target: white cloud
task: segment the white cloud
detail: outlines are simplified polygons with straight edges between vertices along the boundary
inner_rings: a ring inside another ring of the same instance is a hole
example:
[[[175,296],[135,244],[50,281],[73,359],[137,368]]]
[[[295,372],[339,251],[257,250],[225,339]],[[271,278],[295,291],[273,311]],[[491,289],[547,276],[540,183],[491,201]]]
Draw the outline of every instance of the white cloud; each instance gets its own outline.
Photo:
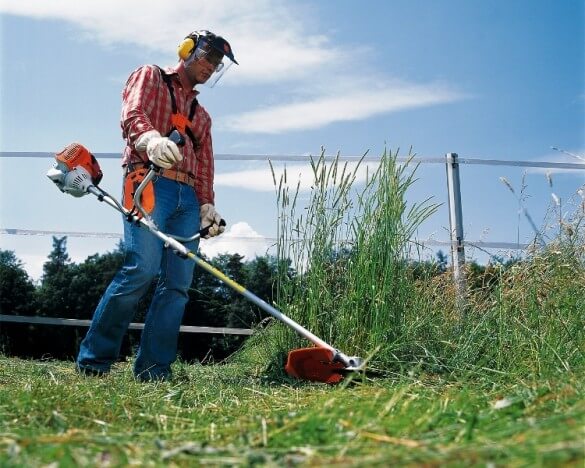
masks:
[[[390,85],[386,88],[362,90],[357,90],[347,93],[340,92],[333,95],[328,94],[300,102],[292,103],[246,112],[220,121],[219,125],[231,130],[246,133],[266,133],[273,134],[293,130],[315,129],[336,122],[344,121],[363,120],[376,115],[427,106],[451,102],[462,99],[464,95],[436,85]]]
[[[248,170],[232,172],[218,173],[215,174],[214,183],[215,187],[221,187],[219,186],[241,188],[256,191],[274,191],[275,189],[270,169],[259,169],[255,170]]]
[[[552,175],[555,174],[569,174],[585,176],[585,164],[584,160],[585,150],[578,150],[566,151],[561,149],[550,153],[541,157],[535,158],[534,161],[539,162],[543,162],[575,164],[582,165],[584,170],[565,168],[546,168],[532,167],[525,169],[529,173],[539,173]]]
[[[216,173],[215,178],[215,186],[223,186],[235,188],[239,188],[262,192],[275,191],[276,189],[274,182],[278,185],[286,170],[286,174],[287,186],[295,190],[300,181],[299,191],[308,191],[314,183],[314,172],[309,163],[302,165],[286,165],[274,163],[274,178],[269,168],[231,172]],[[368,174],[371,175],[377,166],[377,164],[368,162],[360,165],[356,172],[355,183],[360,183],[365,181]],[[348,162],[345,174],[349,174],[356,170],[357,162]],[[339,176],[341,173],[341,169],[345,163],[339,161]]]
[[[273,177],[270,168],[266,167],[267,168],[240,171],[221,173],[215,174],[215,186],[221,186],[241,188],[256,191],[267,192],[276,190]],[[301,180],[301,190],[305,190],[309,188],[313,179],[311,167],[308,163],[304,165],[298,165],[282,166],[274,165],[276,183],[278,183],[286,168],[288,185],[296,187],[297,181]]]
[[[19,253],[18,257],[23,263],[24,268],[33,281],[38,281],[42,277],[43,271],[43,266],[47,259],[47,255],[38,255],[26,253]]]
[[[555,147],[554,146],[550,148],[560,153],[573,159],[573,161],[578,160],[581,162],[585,162],[585,153],[583,150],[577,151],[568,151],[561,148]]]
[[[286,83],[286,100],[295,95],[294,101],[248,111],[222,120],[216,119],[217,124],[227,130],[244,133],[279,133],[290,131],[319,128],[336,122],[362,120],[381,114],[451,102],[464,98],[462,94],[440,85],[388,82],[392,78],[381,76],[373,66],[377,53],[366,43],[335,43],[326,35],[318,32],[321,26],[309,6],[283,0],[215,0],[211,2],[196,2],[192,0],[175,0],[171,3],[139,0],[106,0],[86,2],[77,0],[2,0],[0,12],[37,18],[64,20],[82,29],[82,40],[99,42],[109,47],[121,44],[148,49],[161,54],[159,64],[176,61],[175,46],[190,30],[206,28],[224,36],[231,43],[240,66],[222,78],[222,85],[279,84]]]
[[[175,0],[171,3],[139,0],[105,0],[95,1],[61,0],[42,1],[34,0],[3,0],[0,4],[0,12],[40,19],[54,19],[66,21],[80,27],[84,34],[81,40],[98,41],[108,46],[120,43],[135,45],[163,53],[170,63],[176,59],[175,48],[185,35],[196,29],[208,29],[225,37],[233,47],[236,58],[241,65],[237,72],[237,83],[280,81],[284,79],[292,80],[311,73],[314,68],[339,59],[341,51],[330,46],[327,37],[310,32],[310,21],[298,11],[299,7],[280,0],[215,0],[211,2],[198,2],[191,0]],[[222,80],[229,81],[231,75],[235,83],[236,73],[230,73]]]
[[[222,235],[206,240],[202,240],[200,244],[200,249],[208,258],[212,258],[219,254],[226,253],[232,254],[237,253],[244,256],[246,260],[251,260],[257,256],[262,256],[266,254],[270,247],[269,241],[264,237],[258,233],[246,222],[238,222],[228,227],[228,228]]]

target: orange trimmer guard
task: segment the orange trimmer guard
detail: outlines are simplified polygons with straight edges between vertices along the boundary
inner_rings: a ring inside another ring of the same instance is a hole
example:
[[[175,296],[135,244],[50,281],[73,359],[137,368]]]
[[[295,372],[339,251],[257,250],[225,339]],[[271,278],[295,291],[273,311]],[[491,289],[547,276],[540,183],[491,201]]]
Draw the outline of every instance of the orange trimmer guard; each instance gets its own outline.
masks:
[[[317,382],[332,384],[339,382],[344,378],[340,370],[345,368],[344,364],[340,362],[333,362],[334,353],[328,349],[320,347],[312,347],[297,349],[289,352],[285,369],[288,375],[297,378]]]

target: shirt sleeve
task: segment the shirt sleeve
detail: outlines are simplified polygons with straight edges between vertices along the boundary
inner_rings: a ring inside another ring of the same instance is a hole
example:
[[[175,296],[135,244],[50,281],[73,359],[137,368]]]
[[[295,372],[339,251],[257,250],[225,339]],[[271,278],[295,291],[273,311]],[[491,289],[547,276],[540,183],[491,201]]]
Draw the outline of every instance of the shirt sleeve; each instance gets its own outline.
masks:
[[[122,94],[122,101],[121,124],[123,136],[127,141],[129,145],[133,146],[139,136],[147,131],[155,129],[153,123],[149,117],[152,113],[153,109],[156,104],[159,85],[161,79],[160,75],[154,67],[146,65],[135,70],[130,76],[127,81]]]
[[[197,197],[200,204],[201,205],[208,203],[214,204],[214,200],[215,196],[213,187],[214,183],[214,163],[211,130],[211,122],[209,122],[204,132],[201,142],[201,146],[198,157],[200,162],[197,175],[198,181],[196,188]]]

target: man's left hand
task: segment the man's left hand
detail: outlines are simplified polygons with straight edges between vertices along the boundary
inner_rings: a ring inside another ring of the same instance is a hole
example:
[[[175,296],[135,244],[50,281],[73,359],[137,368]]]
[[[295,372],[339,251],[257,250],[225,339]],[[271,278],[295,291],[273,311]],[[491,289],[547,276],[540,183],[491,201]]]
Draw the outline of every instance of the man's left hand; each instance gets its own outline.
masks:
[[[200,206],[200,225],[202,229],[208,228],[208,233],[202,238],[208,239],[208,238],[217,236],[225,231],[225,223],[221,223],[222,218],[219,214],[215,209],[214,205],[207,203]]]

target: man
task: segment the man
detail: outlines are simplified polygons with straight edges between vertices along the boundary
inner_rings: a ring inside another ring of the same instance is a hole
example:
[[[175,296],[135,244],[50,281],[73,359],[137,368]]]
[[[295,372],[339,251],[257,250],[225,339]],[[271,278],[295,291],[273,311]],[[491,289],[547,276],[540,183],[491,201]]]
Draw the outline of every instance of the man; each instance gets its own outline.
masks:
[[[194,31],[179,46],[179,61],[176,67],[163,70],[153,65],[145,65],[132,73],[124,87],[121,126],[126,145],[123,155],[125,179],[124,204],[131,209],[133,191],[145,174],[150,163],[160,168],[159,175],[143,193],[142,204],[161,231],[173,236],[190,237],[200,229],[209,227],[206,237],[215,236],[223,232],[225,224],[215,209],[213,185],[214,170],[210,116],[197,101],[196,85],[207,83],[213,86],[232,62],[237,64],[228,41],[207,31]],[[118,357],[122,340],[139,302],[157,275],[159,280],[147,314],[133,373],[141,381],[166,380],[171,377],[171,365],[176,358],[178,334],[193,275],[194,263],[179,257],[164,247],[162,241],[147,230],[131,222],[124,222],[125,262],[108,287],[96,309],[90,329],[81,344],[76,364],[82,374],[99,375],[107,373]],[[192,251],[197,249],[198,241],[192,241],[185,244]]]

